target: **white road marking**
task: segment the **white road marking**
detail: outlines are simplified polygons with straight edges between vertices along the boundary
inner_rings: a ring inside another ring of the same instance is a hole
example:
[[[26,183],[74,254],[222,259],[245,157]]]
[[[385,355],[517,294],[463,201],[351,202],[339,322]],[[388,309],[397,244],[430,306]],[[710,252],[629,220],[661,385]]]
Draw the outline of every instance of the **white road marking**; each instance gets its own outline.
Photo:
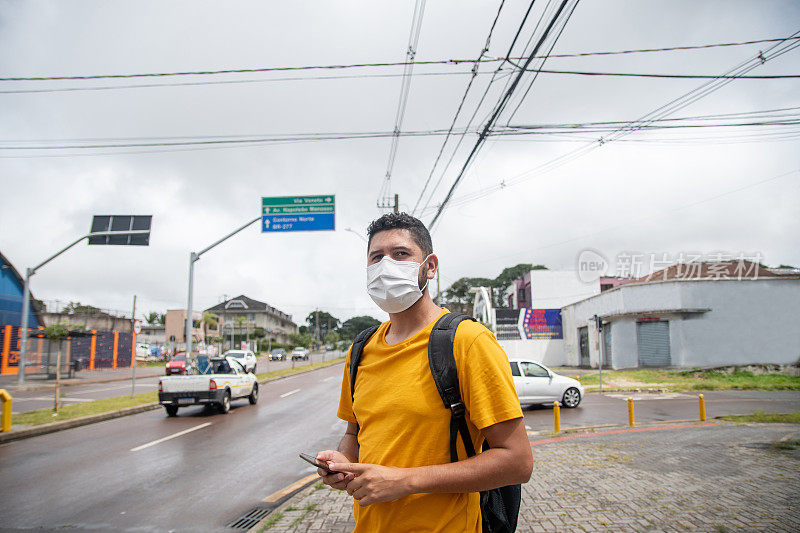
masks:
[[[339,376],[331,376],[329,377],[324,379],[321,381],[325,382],[336,379],[338,379],[341,377]]]
[[[291,395],[296,393],[300,391],[302,389],[297,389],[290,391],[281,395],[280,394],[280,398],[284,398]]]
[[[150,442],[130,449],[131,453],[132,452],[138,451],[155,445],[165,441],[170,440],[175,438],[211,425],[211,422],[207,422],[191,428],[190,428],[168,436]]]

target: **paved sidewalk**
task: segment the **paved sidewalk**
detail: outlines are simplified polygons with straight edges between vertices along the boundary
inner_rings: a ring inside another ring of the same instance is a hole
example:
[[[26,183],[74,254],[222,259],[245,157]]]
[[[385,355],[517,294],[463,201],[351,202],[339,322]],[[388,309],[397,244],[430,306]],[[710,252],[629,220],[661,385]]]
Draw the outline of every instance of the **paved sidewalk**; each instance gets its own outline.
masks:
[[[722,532],[727,531],[800,531],[800,448],[778,450],[771,445],[782,439],[800,439],[800,425],[780,424],[721,424],[653,430],[649,428],[600,434],[569,435],[565,440],[549,439],[533,442],[534,472],[531,481],[524,485],[518,532],[597,531],[675,532],[682,531]],[[273,533],[319,532],[326,533],[352,531],[352,501],[346,493],[315,484],[295,495],[273,514],[273,523],[264,530],[264,522],[252,530]]]
[[[61,379],[60,386],[86,385],[94,383],[98,383],[131,380],[133,371],[131,368],[113,369],[82,370],[74,374],[72,379]],[[15,391],[22,390],[26,391],[50,389],[55,388],[55,379],[46,379],[42,376],[26,376],[25,384],[20,389],[17,375],[1,375],[0,380],[0,388],[8,390],[12,395]],[[137,379],[164,375],[164,367],[136,367],[136,375]]]

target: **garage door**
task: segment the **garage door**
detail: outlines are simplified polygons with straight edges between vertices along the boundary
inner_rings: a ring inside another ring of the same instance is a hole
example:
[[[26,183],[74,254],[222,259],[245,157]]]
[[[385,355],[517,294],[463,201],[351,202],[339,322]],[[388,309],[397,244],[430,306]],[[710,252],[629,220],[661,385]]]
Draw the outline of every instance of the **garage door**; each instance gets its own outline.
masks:
[[[639,362],[640,366],[653,367],[671,366],[671,361],[669,335],[669,321],[654,321],[652,322],[641,322],[637,323],[637,332],[638,352]]]

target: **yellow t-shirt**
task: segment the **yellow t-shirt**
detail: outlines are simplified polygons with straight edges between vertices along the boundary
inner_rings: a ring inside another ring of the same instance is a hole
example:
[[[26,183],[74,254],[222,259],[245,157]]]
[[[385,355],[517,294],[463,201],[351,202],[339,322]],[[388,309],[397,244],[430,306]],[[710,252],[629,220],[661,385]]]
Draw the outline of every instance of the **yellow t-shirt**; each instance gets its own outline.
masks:
[[[383,323],[365,346],[357,374],[353,403],[350,389],[349,352],[345,366],[337,417],[359,424],[359,462],[399,467],[412,467],[450,463],[449,443],[450,411],[444,407],[430,372],[427,347],[434,320],[417,334],[397,344],[387,344],[385,338],[390,322]],[[511,374],[508,358],[490,331],[476,322],[464,321],[459,326],[453,345],[462,398],[466,408],[467,420],[475,449],[479,450],[484,438],[481,429],[508,420],[523,417]],[[357,524],[354,532],[481,532],[479,493],[465,494],[423,493],[363,507],[354,502],[354,512]],[[458,441],[459,459],[467,458],[460,437]]]

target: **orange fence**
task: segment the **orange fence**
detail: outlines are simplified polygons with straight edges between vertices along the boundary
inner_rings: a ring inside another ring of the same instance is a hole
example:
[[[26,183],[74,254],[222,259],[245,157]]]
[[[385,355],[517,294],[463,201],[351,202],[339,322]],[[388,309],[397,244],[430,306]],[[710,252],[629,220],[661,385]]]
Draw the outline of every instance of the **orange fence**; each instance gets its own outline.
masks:
[[[112,331],[93,331],[77,333],[64,339],[62,359],[67,364],[73,361],[80,361],[80,369],[120,368],[132,366],[135,357],[135,334]],[[45,337],[43,327],[28,329],[28,343],[26,355],[26,373],[39,372],[46,365],[55,360],[49,356],[57,347],[57,341],[51,341]],[[19,357],[22,328],[18,326],[0,325],[0,374],[17,374],[19,370]]]

